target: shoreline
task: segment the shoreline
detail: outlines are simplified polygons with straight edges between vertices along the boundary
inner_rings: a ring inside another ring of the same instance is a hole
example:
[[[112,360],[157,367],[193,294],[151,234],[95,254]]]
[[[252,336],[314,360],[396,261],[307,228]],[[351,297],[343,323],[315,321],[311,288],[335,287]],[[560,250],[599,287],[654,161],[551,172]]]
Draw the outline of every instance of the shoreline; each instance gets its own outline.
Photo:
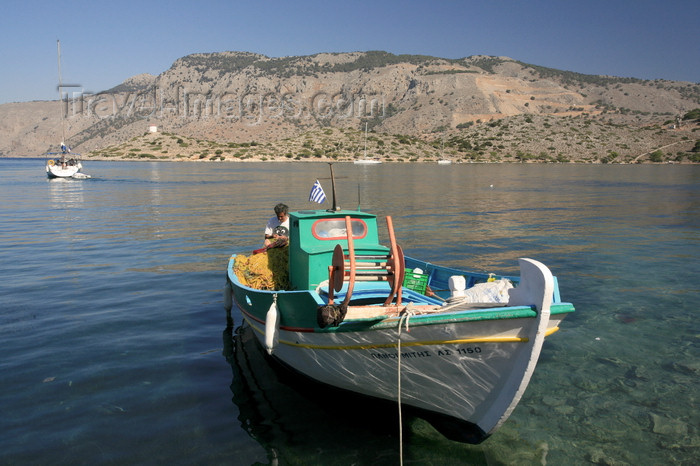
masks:
[[[172,158],[106,157],[94,156],[96,157],[76,157],[82,162],[98,161],[103,162],[139,162],[200,163],[284,163],[288,164],[295,163],[323,163],[354,164],[353,160],[337,160],[327,159],[305,160],[290,160],[286,158],[272,159],[265,160],[252,158],[242,160],[238,159],[212,160],[184,158],[178,159]],[[452,165],[503,164],[511,164],[532,165],[543,164],[592,165],[700,165],[700,162],[684,161],[671,161],[653,162],[649,161],[629,162],[618,162],[580,161],[574,160],[561,162],[557,161],[515,161],[511,160],[493,161],[459,161],[448,164],[440,164],[435,161],[406,161],[386,160],[380,164],[414,164],[437,165],[448,167]],[[18,156],[0,155],[0,159],[22,159],[47,160],[49,157],[31,155],[27,156]]]
[[[74,147],[78,159],[85,160],[204,162],[315,162],[352,163],[367,157],[385,163],[413,163],[436,164],[440,161],[450,161],[444,165],[467,163],[563,163],[586,164],[700,164],[700,122],[688,123],[681,128],[667,128],[659,124],[648,126],[620,126],[588,118],[565,118],[552,125],[546,119],[514,117],[497,123],[488,123],[465,130],[415,136],[374,132],[367,135],[362,131],[339,128],[314,129],[289,138],[265,140],[262,136],[257,140],[244,141],[210,140],[163,131],[149,131],[109,146],[105,141],[92,151],[83,143]],[[20,157],[46,158],[46,154]]]

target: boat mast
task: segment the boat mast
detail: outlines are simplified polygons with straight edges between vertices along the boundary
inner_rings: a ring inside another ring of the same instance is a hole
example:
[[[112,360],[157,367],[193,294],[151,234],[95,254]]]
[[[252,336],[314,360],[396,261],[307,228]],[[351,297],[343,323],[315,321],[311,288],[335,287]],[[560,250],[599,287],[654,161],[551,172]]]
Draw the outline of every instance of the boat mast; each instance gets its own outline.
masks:
[[[65,145],[65,124],[63,104],[62,84],[61,65],[61,53],[60,40],[57,40],[57,50],[58,72],[58,81],[59,103],[59,107],[61,114],[62,135],[61,144],[62,146]]]
[[[367,156],[367,136],[368,124],[366,121],[365,127],[365,131],[364,150],[364,157],[366,160]]]

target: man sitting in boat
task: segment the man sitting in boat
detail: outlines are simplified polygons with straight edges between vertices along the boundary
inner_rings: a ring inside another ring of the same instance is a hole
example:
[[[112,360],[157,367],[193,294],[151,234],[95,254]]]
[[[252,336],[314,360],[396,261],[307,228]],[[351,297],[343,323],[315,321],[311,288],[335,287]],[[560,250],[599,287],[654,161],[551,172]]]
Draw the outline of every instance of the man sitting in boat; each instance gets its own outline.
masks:
[[[289,236],[289,223],[288,206],[282,203],[278,203],[274,208],[275,216],[269,219],[266,226],[264,234],[265,235],[264,246],[266,247],[276,243],[286,244]]]

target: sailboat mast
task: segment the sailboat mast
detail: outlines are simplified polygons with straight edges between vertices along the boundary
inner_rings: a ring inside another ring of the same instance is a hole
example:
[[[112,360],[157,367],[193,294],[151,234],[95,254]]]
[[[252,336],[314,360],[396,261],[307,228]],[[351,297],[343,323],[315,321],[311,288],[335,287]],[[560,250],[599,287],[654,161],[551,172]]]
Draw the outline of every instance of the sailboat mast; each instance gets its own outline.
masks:
[[[57,40],[57,50],[58,72],[58,81],[59,103],[59,107],[61,114],[62,137],[61,144],[65,144],[65,125],[63,103],[62,83],[61,64],[61,53],[60,40]]]
[[[366,160],[367,156],[367,135],[368,125],[366,121],[365,127],[365,131],[364,150],[364,157]]]

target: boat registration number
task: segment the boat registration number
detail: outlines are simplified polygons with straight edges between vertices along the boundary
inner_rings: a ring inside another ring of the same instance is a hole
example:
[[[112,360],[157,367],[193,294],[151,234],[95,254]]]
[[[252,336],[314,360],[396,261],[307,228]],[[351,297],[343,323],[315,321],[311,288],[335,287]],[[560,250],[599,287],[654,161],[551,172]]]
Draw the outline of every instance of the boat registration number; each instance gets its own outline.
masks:
[[[473,355],[482,353],[482,348],[478,346],[470,346],[472,347],[449,348],[445,348],[434,350],[412,351],[401,351],[401,357],[409,359],[414,358],[420,358],[437,356],[440,357],[448,357],[456,355]],[[371,352],[371,358],[380,360],[387,359],[394,359],[398,358],[398,353],[376,352]]]

